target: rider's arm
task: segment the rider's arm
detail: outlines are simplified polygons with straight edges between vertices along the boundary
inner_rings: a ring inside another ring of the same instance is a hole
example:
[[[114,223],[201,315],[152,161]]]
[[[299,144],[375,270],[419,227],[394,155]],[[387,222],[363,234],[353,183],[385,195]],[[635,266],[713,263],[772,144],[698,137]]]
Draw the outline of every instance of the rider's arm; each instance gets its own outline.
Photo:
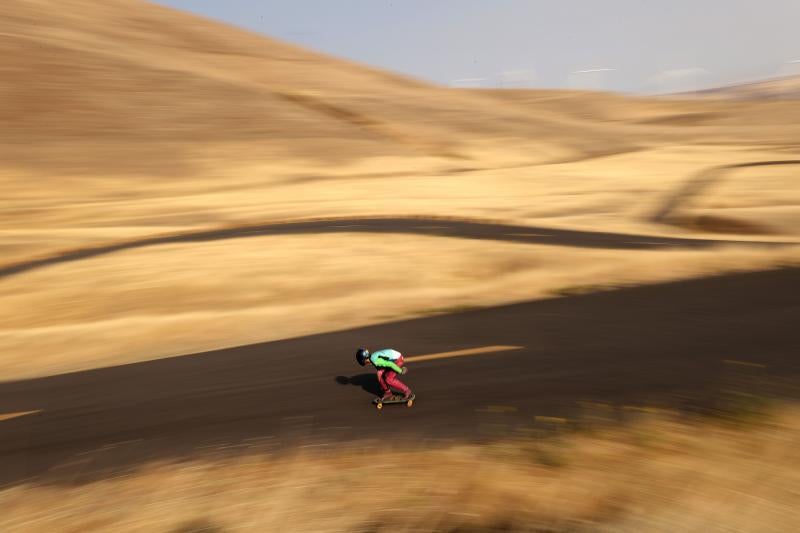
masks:
[[[379,357],[375,357],[373,361],[373,365],[377,368],[388,368],[394,371],[399,374],[402,374],[402,369],[396,364],[393,361],[385,359]]]

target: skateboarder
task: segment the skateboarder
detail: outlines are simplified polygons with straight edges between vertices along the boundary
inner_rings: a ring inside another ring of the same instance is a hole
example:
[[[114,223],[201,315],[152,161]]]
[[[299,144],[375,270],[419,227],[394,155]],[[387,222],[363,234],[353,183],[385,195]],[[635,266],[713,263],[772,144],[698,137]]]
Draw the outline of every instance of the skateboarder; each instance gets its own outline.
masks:
[[[373,365],[377,371],[377,378],[383,394],[382,400],[390,400],[393,395],[392,390],[393,388],[399,391],[403,394],[402,401],[408,401],[413,395],[410,389],[398,379],[398,375],[406,373],[407,368],[403,367],[404,362],[402,354],[398,351],[391,349],[381,349],[370,354],[369,350],[363,348],[359,348],[356,353],[356,359],[361,366],[369,364]]]

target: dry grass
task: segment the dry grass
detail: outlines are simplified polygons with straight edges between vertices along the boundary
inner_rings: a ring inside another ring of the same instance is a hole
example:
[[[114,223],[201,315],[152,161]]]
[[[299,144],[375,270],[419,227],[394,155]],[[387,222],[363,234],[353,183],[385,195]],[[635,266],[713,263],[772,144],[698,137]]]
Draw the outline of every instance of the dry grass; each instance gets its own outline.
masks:
[[[742,169],[732,172],[690,205],[692,213],[729,219],[754,224],[760,224],[779,233],[796,233],[800,227],[800,165],[798,166],[782,166]]]
[[[136,0],[4,0],[0,10],[0,90],[7,104],[0,109],[0,141],[7,146],[0,169],[0,263],[4,265],[61,251],[160,234],[287,218],[406,214],[490,218],[524,224],[642,234],[714,236],[700,227],[693,232],[647,222],[654,209],[690,176],[708,166],[786,158],[800,136],[800,108],[791,102],[670,101],[565,91],[459,91],[440,88],[301,50],[289,45]],[[257,238],[141,249],[43,269],[0,281],[0,376],[4,379],[55,373],[355,326],[443,309],[488,305],[565,293],[579,287],[660,281],[739,268],[761,268],[797,259],[797,251],[727,248],[700,251],[638,252],[576,249],[432,238],[343,236]],[[779,226],[785,237],[796,236],[798,211],[794,174],[777,174],[754,195],[745,170],[715,191],[712,204],[694,204],[692,214],[727,212],[748,222]]]
[[[432,237],[347,235],[258,237],[200,244],[170,245],[131,251],[35,271],[0,282],[0,345],[2,373],[5,379],[63,372],[205,350],[237,344],[278,339],[427,314],[432,311],[490,305],[569,294],[588,283],[599,288],[664,281],[727,271],[759,269],[779,263],[800,263],[800,249],[756,250],[731,245],[714,251],[632,251],[577,249]]]
[[[749,249],[732,245],[700,251],[634,251],[587,249],[396,235],[340,235],[263,237],[137,249],[42,269],[0,281],[0,374],[6,379],[45,375],[334,330],[424,314],[432,310],[483,306],[570,293],[576,287],[656,282],[735,270],[764,268],[799,261],[798,249]],[[30,181],[15,179],[0,215],[0,250],[5,264],[58,251],[161,234],[247,222],[301,217],[409,214],[499,218],[520,224],[658,235],[687,235],[682,229],[645,222],[663,198],[699,169],[726,162],[775,157],[771,152],[744,153],[727,147],[708,148],[674,146],[569,164],[502,168],[502,158],[485,151],[479,164],[494,169],[452,173],[435,160],[407,158],[374,159],[330,169],[310,163],[221,168],[214,178],[202,174],[191,181],[174,181],[80,178],[81,187],[30,188]],[[789,174],[781,174],[780,189],[791,187]],[[772,208],[763,204],[759,216],[767,217]],[[731,202],[744,197],[733,189]],[[691,235],[720,237],[698,231]]]
[[[554,421],[538,421],[533,427],[540,429],[486,445],[415,446],[406,448],[362,444],[309,445],[279,457],[254,450],[236,457],[208,457],[180,464],[151,464],[132,474],[79,486],[41,486],[33,483],[0,490],[0,529],[7,532],[92,531],[138,532],[263,531],[482,531],[492,529],[512,531],[793,531],[800,522],[800,460],[796,446],[800,433],[800,417],[794,408],[755,424],[737,428],[704,421],[682,421],[669,413],[643,414],[642,419],[623,428],[608,427],[589,433],[554,433]]]

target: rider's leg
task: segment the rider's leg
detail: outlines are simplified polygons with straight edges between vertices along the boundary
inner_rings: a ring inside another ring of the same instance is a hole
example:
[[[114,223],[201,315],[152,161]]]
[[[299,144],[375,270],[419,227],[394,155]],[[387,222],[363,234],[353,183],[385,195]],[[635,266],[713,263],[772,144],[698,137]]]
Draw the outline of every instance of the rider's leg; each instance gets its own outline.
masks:
[[[400,381],[396,372],[389,370],[383,375],[387,385],[391,388],[400,391],[403,395],[405,399],[411,396],[411,391],[405,384]]]
[[[382,397],[385,399],[391,397],[392,392],[389,386],[386,381],[386,377],[387,371],[384,369],[379,369],[376,376],[381,389]]]

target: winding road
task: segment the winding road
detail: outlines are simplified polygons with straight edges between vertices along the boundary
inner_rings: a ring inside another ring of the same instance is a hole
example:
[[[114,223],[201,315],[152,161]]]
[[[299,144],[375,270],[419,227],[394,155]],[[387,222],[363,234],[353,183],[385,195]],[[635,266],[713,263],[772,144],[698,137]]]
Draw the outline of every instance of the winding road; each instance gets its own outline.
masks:
[[[58,252],[45,256],[0,266],[0,279],[55,265],[88,259],[123,251],[167,244],[202,242],[265,236],[338,233],[406,234],[537,244],[591,248],[626,249],[704,248],[722,244],[745,244],[753,246],[770,246],[799,244],[792,241],[780,242],[749,240],[724,240],[680,238],[630,234],[573,230],[490,222],[481,220],[417,216],[355,217],[260,223],[153,236]]]
[[[793,380],[800,375],[797,326],[800,315],[800,267],[772,271],[730,275],[489,308],[55,376],[0,383],[0,484],[14,484],[33,478],[48,483],[73,483],[112,476],[154,460],[181,460],[198,454],[260,446],[286,447],[290,444],[370,438],[390,439],[467,438],[484,435],[486,426],[530,424],[536,416],[567,417],[578,415],[583,401],[619,405],[662,405],[696,399],[718,389],[727,372],[726,360],[744,361],[769,375]],[[796,243],[675,238],[533,227],[485,221],[434,217],[383,217],[322,219],[246,225],[157,236],[73,250],[0,266],[0,278],[23,274],[32,270],[148,246],[260,236],[337,233],[408,234],[566,246],[617,249],[701,248],[733,243],[770,247]],[[406,380],[419,396],[414,408],[392,407],[378,413],[369,403],[378,388],[373,374],[355,364],[352,354],[357,346],[398,348],[410,358]],[[656,219],[665,219],[683,200],[724,169],[717,169],[666,203]]]
[[[706,168],[692,176],[679,188],[662,202],[648,220],[653,222],[666,224],[681,225],[682,219],[680,211],[685,208],[690,201],[704,192],[710,187],[719,181],[726,175],[737,169],[782,166],[795,166],[800,165],[800,160],[768,160],[764,161],[747,162]]]

